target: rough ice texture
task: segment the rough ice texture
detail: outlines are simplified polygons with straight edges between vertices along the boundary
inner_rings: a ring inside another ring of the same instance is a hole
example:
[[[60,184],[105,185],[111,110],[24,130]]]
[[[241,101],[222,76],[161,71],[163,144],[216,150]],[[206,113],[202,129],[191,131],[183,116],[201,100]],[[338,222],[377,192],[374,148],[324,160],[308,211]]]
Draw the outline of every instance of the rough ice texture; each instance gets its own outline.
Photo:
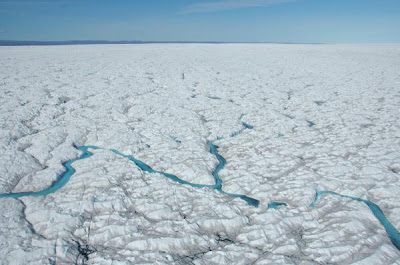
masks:
[[[379,206],[395,228],[400,229],[400,111],[400,45],[307,45],[225,44],[217,45],[195,44],[30,47],[0,47],[0,193],[42,190],[48,186],[64,171],[62,163],[80,155],[73,145],[93,145],[115,149],[134,156],[157,170],[172,173],[187,181],[202,184],[213,184],[212,172],[218,161],[209,153],[206,142],[218,138],[219,152],[228,162],[220,173],[225,192],[245,194],[261,201],[260,207],[256,208],[211,189],[197,189],[175,183],[161,175],[143,172],[127,159],[106,150],[93,150],[93,157],[73,163],[76,172],[65,187],[45,197],[26,197],[18,199],[0,199],[0,264],[67,264],[72,263],[111,264],[400,264],[400,251],[393,245],[384,229],[365,204],[335,196],[324,196],[314,208],[310,207],[317,190],[327,190],[371,200]],[[269,202],[285,202],[286,206],[267,210]],[[87,262],[82,254],[82,246],[91,250]],[[243,130],[242,120],[254,128]]]

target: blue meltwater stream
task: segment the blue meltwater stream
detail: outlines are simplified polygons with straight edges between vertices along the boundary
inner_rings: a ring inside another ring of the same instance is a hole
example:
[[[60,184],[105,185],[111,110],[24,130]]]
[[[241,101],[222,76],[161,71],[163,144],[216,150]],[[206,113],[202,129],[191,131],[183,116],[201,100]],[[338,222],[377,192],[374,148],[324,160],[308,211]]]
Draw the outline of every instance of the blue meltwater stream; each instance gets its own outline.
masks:
[[[117,155],[127,158],[142,170],[149,173],[158,173],[180,184],[187,185],[196,188],[211,188],[231,197],[235,198],[239,198],[245,201],[250,205],[258,207],[259,203],[259,200],[249,197],[245,195],[229,193],[222,190],[222,181],[218,174],[224,167],[226,163],[226,159],[218,153],[218,146],[214,145],[211,141],[206,142],[210,149],[210,152],[215,156],[219,162],[212,174],[215,180],[215,184],[211,185],[197,184],[186,181],[172,174],[166,172],[155,170],[152,167],[130,155],[124,154],[115,149],[109,149]],[[40,191],[34,192],[26,192],[14,193],[0,194],[0,198],[17,198],[29,196],[45,196],[56,191],[66,185],[70,178],[77,171],[71,165],[76,161],[91,157],[94,154],[88,150],[91,149],[104,149],[97,146],[82,146],[76,148],[84,153],[77,158],[63,163],[65,170],[50,187]]]
[[[311,203],[310,207],[314,207],[318,202],[322,195],[328,194],[350,199],[354,200],[355,201],[361,202],[367,205],[374,215],[384,227],[391,241],[396,247],[396,248],[400,250],[400,234],[398,230],[389,222],[382,211],[379,206],[372,202],[361,198],[347,195],[343,195],[335,192],[329,191],[317,191],[315,197],[315,199],[313,203]]]
[[[117,155],[118,155],[128,159],[143,171],[150,173],[158,173],[182,185],[188,185],[195,188],[211,188],[216,190],[225,195],[235,198],[239,198],[245,201],[250,205],[255,207],[259,206],[260,201],[254,198],[245,195],[229,193],[222,190],[223,183],[218,173],[223,169],[226,163],[226,159],[218,153],[218,146],[209,141],[207,143],[211,153],[217,158],[218,164],[212,174],[215,181],[214,185],[195,184],[184,180],[175,175],[166,172],[155,170],[152,167],[130,155],[124,154],[114,149],[108,149]],[[51,186],[43,190],[34,192],[25,192],[0,194],[0,198],[17,198],[29,196],[45,196],[54,192],[66,185],[70,178],[76,171],[71,165],[76,161],[91,157],[94,154],[88,150],[91,149],[102,149],[101,147],[95,146],[81,146],[76,148],[82,152],[81,156],[63,163],[65,170]],[[385,229],[392,243],[400,250],[400,232],[387,220],[379,206],[368,200],[346,195],[342,195],[331,191],[317,191],[314,202],[309,207],[314,207],[317,203],[323,194],[327,194],[339,196],[344,198],[348,198],[366,204]],[[287,206],[287,204],[283,202],[272,202],[268,204],[268,209],[275,209],[281,206]],[[243,122],[244,129],[230,136],[235,137],[245,129],[252,129],[253,127]],[[222,138],[217,138],[218,140]]]

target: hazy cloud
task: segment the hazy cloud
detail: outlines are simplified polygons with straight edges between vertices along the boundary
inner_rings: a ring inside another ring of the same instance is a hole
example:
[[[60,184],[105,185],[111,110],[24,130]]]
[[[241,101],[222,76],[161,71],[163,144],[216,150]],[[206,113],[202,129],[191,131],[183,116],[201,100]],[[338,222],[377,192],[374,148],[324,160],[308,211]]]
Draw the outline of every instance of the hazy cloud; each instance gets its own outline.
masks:
[[[7,30],[0,29],[0,34],[3,33],[7,33]]]
[[[295,0],[219,0],[211,2],[206,2],[194,4],[188,6],[182,11],[185,13],[211,12],[230,9],[244,8],[251,7],[261,7],[276,4],[297,1]]]

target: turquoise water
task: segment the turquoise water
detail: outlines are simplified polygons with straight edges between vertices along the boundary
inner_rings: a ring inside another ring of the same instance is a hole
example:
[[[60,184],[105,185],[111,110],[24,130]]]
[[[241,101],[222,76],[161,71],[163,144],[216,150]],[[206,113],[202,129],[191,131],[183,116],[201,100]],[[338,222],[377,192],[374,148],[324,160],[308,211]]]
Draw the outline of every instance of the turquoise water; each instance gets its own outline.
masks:
[[[227,161],[218,152],[218,146],[214,145],[210,140],[206,143],[210,147],[210,152],[216,157],[219,162],[212,174],[215,181],[215,185],[207,185],[191,183],[180,178],[176,175],[161,171],[155,170],[145,163],[130,155],[124,154],[115,149],[109,149],[117,155],[127,158],[143,171],[150,173],[158,173],[182,185],[188,185],[195,188],[211,188],[231,197],[235,198],[239,198],[245,201],[250,205],[258,207],[259,201],[246,195],[227,193],[222,190],[222,181],[218,174],[224,167]],[[34,192],[26,192],[16,193],[0,194],[0,198],[18,198],[28,196],[45,196],[56,191],[66,185],[66,184],[75,172],[75,170],[71,165],[76,161],[85,159],[94,155],[87,149],[103,149],[96,146],[82,146],[76,148],[83,152],[78,158],[70,160],[64,163],[63,164],[65,170],[50,187],[40,191]]]
[[[235,137],[242,133],[245,129],[251,129],[255,128],[251,125],[244,122],[242,122],[242,124],[243,128],[235,132],[230,135],[231,137]]]
[[[68,161],[63,163],[65,170],[49,187],[43,190],[35,192],[26,192],[14,193],[0,194],[0,198],[18,198],[28,196],[34,196],[36,197],[41,196],[45,196],[56,191],[66,185],[70,178],[75,173],[75,169],[71,166],[74,162],[80,160],[85,159],[92,156],[94,154],[87,150],[90,148],[93,149],[99,149],[99,147],[93,146],[83,146],[81,147],[75,147],[79,150],[83,152],[78,158],[74,159]]]
[[[225,195],[235,198],[239,198],[245,201],[250,205],[255,207],[259,206],[260,201],[254,198],[245,195],[229,193],[222,190],[223,183],[218,173],[224,168],[227,162],[225,158],[218,153],[218,146],[211,141],[207,141],[207,145],[211,153],[217,158],[218,164],[212,174],[215,181],[215,185],[209,185],[197,184],[186,181],[173,174],[161,171],[155,170],[144,162],[139,160],[132,156],[124,154],[115,149],[109,149],[115,154],[128,159],[143,171],[150,173],[158,173],[182,185],[188,185],[195,188],[211,188],[216,190]],[[79,147],[73,146],[82,152],[81,156],[63,163],[65,170],[49,187],[41,191],[33,192],[27,192],[0,194],[0,198],[18,198],[28,196],[45,196],[52,193],[65,186],[75,171],[72,165],[76,161],[88,158],[94,154],[89,151],[89,149],[102,149],[101,147],[93,146],[83,146]],[[375,216],[384,227],[392,243],[400,250],[400,232],[387,220],[379,206],[370,201],[347,195],[343,195],[330,191],[318,191],[315,196],[315,200],[309,207],[314,207],[324,193],[352,199],[366,204]],[[268,204],[268,209],[276,209],[281,206],[287,206],[287,204],[282,202],[272,202]],[[247,129],[251,129],[254,127],[243,122],[242,123],[244,128],[230,136],[234,137]],[[310,126],[314,126],[315,123],[310,122]],[[223,138],[221,137],[217,137],[217,141]]]
[[[360,202],[364,203],[367,205],[374,215],[384,227],[391,241],[396,247],[396,248],[400,250],[400,234],[399,232],[386,218],[379,206],[372,202],[368,200],[362,199],[358,197],[355,197],[347,195],[343,195],[335,192],[329,191],[317,191],[316,193],[314,202],[310,205],[310,207],[314,207],[321,197],[322,195],[327,194],[338,196],[345,198],[347,198]]]
[[[226,163],[226,159],[218,153],[218,146],[209,141],[207,143],[210,149],[210,152],[217,158],[218,164],[212,174],[215,180],[215,185],[207,185],[191,183],[181,179],[175,175],[161,171],[155,170],[145,163],[130,155],[124,154],[114,149],[109,149],[114,153],[128,159],[141,169],[144,171],[151,173],[158,173],[182,185],[188,185],[195,188],[212,188],[228,196],[235,198],[239,198],[245,201],[250,205],[255,207],[259,206],[260,201],[245,195],[228,193],[222,190],[222,181],[219,176],[219,172],[223,169]],[[72,165],[76,161],[88,158],[94,154],[89,151],[89,149],[101,149],[100,147],[94,146],[75,147],[83,153],[79,157],[63,163],[65,170],[51,186],[41,191],[33,192],[10,193],[6,194],[0,194],[0,198],[18,198],[28,196],[45,196],[56,191],[66,185],[70,178],[76,172]],[[360,198],[347,195],[343,195],[332,191],[318,191],[315,196],[315,200],[309,207],[314,207],[317,203],[323,194],[329,194],[347,198],[364,203],[367,205],[374,215],[384,227],[392,243],[400,250],[400,232],[387,220],[379,206],[369,200],[365,200]],[[287,206],[287,204],[282,202],[272,202],[268,204],[268,209],[275,209],[281,206]]]
[[[317,124],[311,121],[306,121],[308,122],[308,126],[311,127],[315,126]]]
[[[210,185],[194,184],[181,179],[175,175],[168,173],[156,170],[155,170],[148,165],[141,161],[133,157],[134,156],[124,154],[114,149],[109,149],[116,154],[124,157],[130,160],[131,161],[138,167],[142,170],[149,173],[157,173],[161,174],[170,179],[180,184],[187,185],[189,185],[196,188],[213,188],[214,186],[215,185]]]
[[[276,209],[281,206],[287,206],[287,204],[282,202],[272,202],[268,204],[268,209]]]
[[[242,125],[247,129],[252,129],[255,128],[251,125],[247,123],[243,122],[242,121]]]
[[[180,184],[187,185],[197,188],[211,188],[216,190],[224,194],[234,198],[239,198],[245,201],[252,206],[258,207],[259,203],[259,200],[249,197],[245,195],[238,194],[228,193],[222,190],[222,181],[218,174],[223,169],[226,164],[226,159],[218,153],[218,146],[214,145],[211,141],[208,141],[207,144],[210,148],[210,152],[216,157],[219,162],[215,169],[212,173],[215,181],[215,185],[208,185],[191,183],[187,181],[181,179],[175,175],[165,172],[152,169],[150,166],[139,160],[130,155],[126,155],[112,148],[111,151],[118,155],[122,156],[127,158],[138,166],[141,170],[151,173],[157,173],[161,174],[170,179]]]
[[[208,145],[210,149],[210,153],[211,153],[216,157],[219,162],[217,166],[213,172],[212,173],[213,176],[215,180],[215,184],[213,187],[213,188],[218,190],[221,191],[222,187],[222,181],[219,177],[219,172],[225,167],[226,163],[226,162],[225,158],[221,156],[218,152],[218,146],[214,145],[212,142],[208,141],[207,144]]]
[[[246,114],[241,114],[239,118],[238,119],[241,123],[243,127],[239,130],[235,132],[230,135],[231,137],[235,137],[244,132],[244,130],[248,129],[252,129],[255,127],[247,123],[242,121],[242,119],[245,115]]]
[[[215,189],[222,193],[234,198],[239,198],[247,202],[249,205],[257,207],[259,206],[260,201],[258,200],[245,195],[236,194],[230,193],[228,193],[222,190],[222,181],[219,176],[218,174],[224,167],[226,163],[226,159],[219,154],[218,151],[218,146],[214,145],[212,142],[208,141],[207,144],[208,145],[210,149],[210,153],[212,153],[216,157],[219,162],[219,163],[216,168],[213,172],[212,174],[215,180],[215,184],[211,187]]]

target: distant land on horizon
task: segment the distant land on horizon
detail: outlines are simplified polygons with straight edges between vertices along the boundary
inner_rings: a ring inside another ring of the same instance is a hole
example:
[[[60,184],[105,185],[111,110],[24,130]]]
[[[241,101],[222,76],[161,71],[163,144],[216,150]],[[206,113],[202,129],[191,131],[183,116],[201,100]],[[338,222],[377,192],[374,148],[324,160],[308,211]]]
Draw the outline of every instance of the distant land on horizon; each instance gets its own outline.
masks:
[[[158,43],[163,44],[174,43],[178,44],[180,43],[185,44],[196,43],[213,44],[246,43],[260,43],[283,44],[326,44],[324,43],[306,43],[284,42],[234,42],[212,41],[142,41],[138,40],[128,41],[118,41],[96,40],[79,40],[57,41],[40,41],[18,40],[0,40],[0,46],[39,46],[44,45],[42,46],[59,45],[80,45],[103,44],[156,44]]]

